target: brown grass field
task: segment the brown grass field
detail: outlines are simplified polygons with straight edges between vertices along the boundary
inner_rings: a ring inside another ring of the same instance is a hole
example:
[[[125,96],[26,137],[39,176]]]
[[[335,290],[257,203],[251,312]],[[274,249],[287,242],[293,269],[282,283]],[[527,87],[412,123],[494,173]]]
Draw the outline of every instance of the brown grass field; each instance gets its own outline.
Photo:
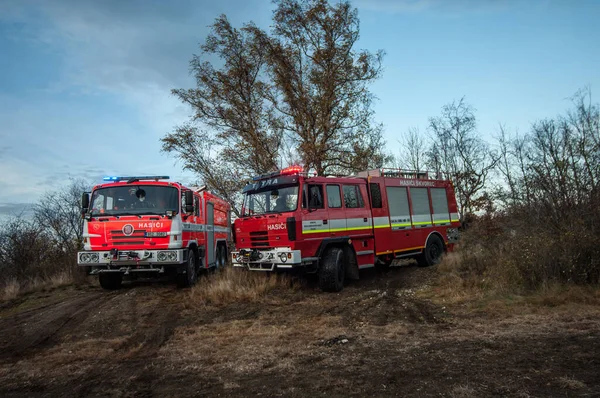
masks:
[[[439,270],[443,267],[423,268],[405,265],[393,267],[387,272],[368,270],[339,294],[323,293],[312,282],[279,275],[250,274],[232,269],[203,278],[193,289],[178,290],[173,284],[157,281],[128,283],[119,291],[105,292],[94,284],[85,287],[65,286],[19,295],[12,294],[0,306],[0,397],[80,397],[297,396],[305,396],[585,397],[600,396],[600,295],[593,289],[553,287],[529,296],[487,295],[480,290],[453,286],[453,279]]]

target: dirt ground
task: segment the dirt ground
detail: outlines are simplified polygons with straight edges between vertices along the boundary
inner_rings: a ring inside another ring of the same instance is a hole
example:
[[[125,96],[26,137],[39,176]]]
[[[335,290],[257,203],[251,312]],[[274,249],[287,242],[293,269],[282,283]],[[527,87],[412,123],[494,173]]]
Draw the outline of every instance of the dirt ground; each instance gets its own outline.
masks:
[[[178,290],[174,285],[160,282],[131,284],[116,292],[106,292],[97,287],[67,288],[35,294],[0,305],[0,397],[108,396],[112,397],[193,396],[356,396],[541,397],[600,396],[600,309],[590,305],[567,306],[494,312],[471,306],[447,305],[422,298],[436,272],[434,268],[394,267],[387,273],[368,271],[338,294],[320,292],[315,286],[277,290],[258,302],[245,302],[216,306],[195,305],[190,290]]]

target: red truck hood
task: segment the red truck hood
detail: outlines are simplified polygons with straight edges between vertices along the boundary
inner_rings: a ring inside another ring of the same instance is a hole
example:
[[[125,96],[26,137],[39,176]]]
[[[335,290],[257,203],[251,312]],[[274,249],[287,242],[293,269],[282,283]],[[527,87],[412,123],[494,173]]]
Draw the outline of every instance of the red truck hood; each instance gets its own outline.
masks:
[[[85,223],[84,228],[88,235],[89,243],[88,249],[93,250],[108,250],[115,248],[120,250],[149,249],[161,249],[168,248],[170,238],[168,234],[166,237],[145,237],[145,232],[171,232],[172,220],[168,218],[152,215],[150,216],[122,216],[118,218],[112,217],[99,217]]]
[[[236,249],[251,248],[267,248],[287,246],[291,246],[288,236],[288,231],[287,218],[292,215],[289,213],[284,215],[274,214],[236,219],[234,226],[236,237]]]

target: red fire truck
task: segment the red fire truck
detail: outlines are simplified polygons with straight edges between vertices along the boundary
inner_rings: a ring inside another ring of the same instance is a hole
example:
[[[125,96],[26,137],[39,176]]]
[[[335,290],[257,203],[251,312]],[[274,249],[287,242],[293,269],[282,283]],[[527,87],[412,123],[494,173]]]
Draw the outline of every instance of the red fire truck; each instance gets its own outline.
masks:
[[[444,251],[451,251],[458,238],[459,221],[453,185],[447,180],[430,179],[427,172],[384,169],[369,170],[353,176],[332,177],[310,176],[298,166],[292,166],[281,171],[256,177],[243,189],[244,199],[241,216],[232,227],[237,250],[232,253],[233,266],[259,271],[300,269],[308,273],[317,273],[320,287],[326,291],[341,291],[346,278],[358,279],[360,269],[377,266],[388,267],[395,258],[415,258],[421,266],[437,264]]]
[[[194,284],[200,270],[224,266],[227,261],[227,244],[230,240],[230,207],[227,202],[203,188],[193,189],[168,180],[169,176],[134,176],[130,177],[104,177],[105,183],[95,186],[91,192],[82,194],[82,206],[84,250],[77,253],[78,266],[90,267],[90,274],[98,274],[101,286],[106,289],[114,289],[120,286],[124,276],[132,278],[142,275],[170,274],[175,277],[179,286],[184,287]]]

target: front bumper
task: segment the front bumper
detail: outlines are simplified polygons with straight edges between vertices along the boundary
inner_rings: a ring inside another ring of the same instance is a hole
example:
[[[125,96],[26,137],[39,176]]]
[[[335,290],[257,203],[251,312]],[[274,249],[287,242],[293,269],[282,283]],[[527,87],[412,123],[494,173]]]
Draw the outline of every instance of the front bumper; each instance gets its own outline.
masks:
[[[160,267],[164,265],[178,265],[187,262],[187,250],[180,249],[158,250],[127,250],[119,251],[114,249],[107,251],[81,251],[77,253],[77,262],[79,266],[90,267],[106,267],[109,269],[112,267],[130,267],[132,266],[146,268],[151,268]]]
[[[290,269],[302,265],[302,257],[300,251],[284,247],[285,248],[275,248],[266,250],[254,249],[243,249],[232,252],[232,263],[234,267],[243,267],[251,270],[266,271],[273,271],[276,269]]]

